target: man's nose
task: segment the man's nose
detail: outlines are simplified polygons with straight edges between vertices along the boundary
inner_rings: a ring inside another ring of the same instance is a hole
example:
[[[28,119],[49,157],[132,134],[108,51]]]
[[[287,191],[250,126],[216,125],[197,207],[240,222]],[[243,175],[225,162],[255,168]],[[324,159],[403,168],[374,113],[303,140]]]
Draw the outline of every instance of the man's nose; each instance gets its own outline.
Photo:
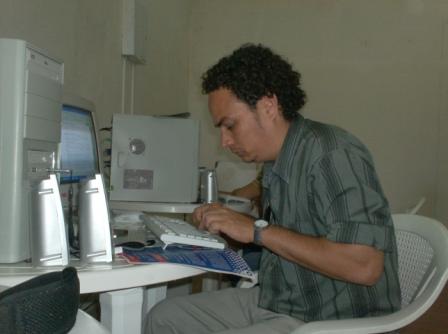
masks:
[[[221,146],[224,148],[229,148],[233,141],[230,134],[229,134],[227,129],[223,128],[221,128]]]

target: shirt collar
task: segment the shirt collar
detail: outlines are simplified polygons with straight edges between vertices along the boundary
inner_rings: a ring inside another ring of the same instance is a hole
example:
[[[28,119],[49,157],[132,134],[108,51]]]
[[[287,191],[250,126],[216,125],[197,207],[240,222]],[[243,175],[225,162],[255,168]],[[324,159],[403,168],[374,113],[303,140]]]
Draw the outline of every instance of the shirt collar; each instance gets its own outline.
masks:
[[[296,150],[301,137],[302,129],[304,125],[305,120],[303,116],[299,114],[297,118],[292,121],[290,125],[286,136],[279,154],[272,166],[272,172],[276,174],[286,182],[289,183],[291,171],[290,167],[293,162],[295,154],[294,153]]]

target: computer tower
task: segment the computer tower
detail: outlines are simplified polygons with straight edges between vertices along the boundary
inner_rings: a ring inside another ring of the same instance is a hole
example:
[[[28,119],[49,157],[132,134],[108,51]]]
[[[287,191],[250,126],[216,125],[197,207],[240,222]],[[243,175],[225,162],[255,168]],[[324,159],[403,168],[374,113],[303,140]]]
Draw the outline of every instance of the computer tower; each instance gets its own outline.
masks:
[[[198,181],[199,130],[199,122],[195,120],[170,117],[157,117],[141,115],[127,115],[117,114],[113,116],[110,200],[114,201],[129,201],[175,203],[191,203],[197,201]]]
[[[46,52],[39,49],[22,40],[12,39],[0,39],[0,197],[0,263],[14,263],[30,258],[30,231],[31,189],[42,180],[48,177],[48,170],[58,168],[57,151],[60,140],[60,120],[64,67],[61,61],[49,56]]]

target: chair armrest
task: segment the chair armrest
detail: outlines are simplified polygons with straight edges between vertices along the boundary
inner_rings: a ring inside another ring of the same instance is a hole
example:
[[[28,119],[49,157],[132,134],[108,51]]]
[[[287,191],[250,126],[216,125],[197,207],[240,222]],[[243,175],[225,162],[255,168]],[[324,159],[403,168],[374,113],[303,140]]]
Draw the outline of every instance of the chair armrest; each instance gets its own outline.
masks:
[[[295,330],[290,334],[355,334],[383,333],[388,332],[404,327],[417,319],[428,310],[440,294],[448,279],[448,272],[439,270],[429,282],[421,294],[410,304],[398,311],[388,315],[353,319],[319,321],[306,323]]]
[[[356,334],[384,333],[398,328],[392,324],[386,323],[383,317],[372,318],[358,319],[334,320],[310,322],[305,324],[290,333],[293,334]]]
[[[331,320],[311,322],[305,324],[299,327],[290,334],[359,334],[383,333],[392,331],[404,327],[418,318],[430,307],[427,302],[427,298],[420,298],[404,308],[391,314],[382,316],[339,320]]]

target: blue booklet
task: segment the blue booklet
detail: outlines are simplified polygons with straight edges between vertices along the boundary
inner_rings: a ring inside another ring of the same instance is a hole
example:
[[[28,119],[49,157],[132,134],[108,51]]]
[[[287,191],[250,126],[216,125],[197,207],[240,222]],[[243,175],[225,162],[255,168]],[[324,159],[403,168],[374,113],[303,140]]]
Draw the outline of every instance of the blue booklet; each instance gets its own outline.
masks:
[[[209,271],[236,275],[250,279],[255,278],[255,275],[246,262],[238,253],[230,249],[217,249],[186,245],[172,244],[163,249],[161,246],[147,247],[137,250],[128,248],[124,248],[121,254],[128,262],[133,264],[156,263],[172,263],[200,268]]]

